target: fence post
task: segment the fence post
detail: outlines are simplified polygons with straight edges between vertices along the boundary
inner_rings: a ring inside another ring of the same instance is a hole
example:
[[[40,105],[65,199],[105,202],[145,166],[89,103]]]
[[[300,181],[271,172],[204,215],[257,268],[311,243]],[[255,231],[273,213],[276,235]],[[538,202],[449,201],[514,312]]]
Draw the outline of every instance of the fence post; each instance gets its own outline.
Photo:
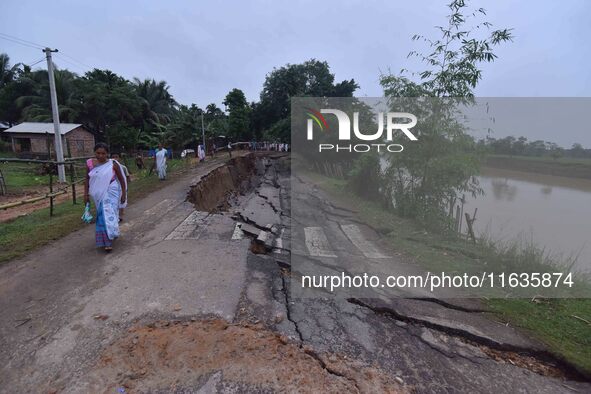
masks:
[[[76,199],[76,188],[75,184],[74,167],[73,163],[71,163],[70,166],[70,177],[72,185],[72,192],[73,204],[75,205],[77,204]]]
[[[53,215],[54,203],[52,193],[53,195],[53,176],[52,174],[53,168],[52,164],[49,168],[49,182],[50,202],[50,217],[54,216]]]
[[[2,171],[0,169],[0,195],[5,195],[7,192],[5,181]]]
[[[476,219],[477,209],[477,207],[474,212],[474,214],[471,219],[470,216],[468,212],[465,213],[466,221],[467,221],[468,233],[470,236],[473,242],[476,243],[475,232],[474,234],[473,227],[473,223]]]

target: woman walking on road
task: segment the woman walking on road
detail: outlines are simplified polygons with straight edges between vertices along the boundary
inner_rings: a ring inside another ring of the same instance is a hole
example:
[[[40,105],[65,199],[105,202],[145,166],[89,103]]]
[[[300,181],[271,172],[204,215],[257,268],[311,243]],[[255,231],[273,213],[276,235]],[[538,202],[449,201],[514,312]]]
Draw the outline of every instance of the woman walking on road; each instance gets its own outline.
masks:
[[[92,197],[96,208],[96,220],[95,239],[97,247],[104,247],[105,251],[110,252],[112,249],[112,243],[119,235],[119,211],[120,205],[126,203],[127,185],[120,166],[117,162],[108,158],[109,149],[107,145],[103,143],[97,143],[94,148],[95,158],[87,160],[87,174],[85,182],[85,190],[84,199],[85,203],[89,203],[89,197]]]

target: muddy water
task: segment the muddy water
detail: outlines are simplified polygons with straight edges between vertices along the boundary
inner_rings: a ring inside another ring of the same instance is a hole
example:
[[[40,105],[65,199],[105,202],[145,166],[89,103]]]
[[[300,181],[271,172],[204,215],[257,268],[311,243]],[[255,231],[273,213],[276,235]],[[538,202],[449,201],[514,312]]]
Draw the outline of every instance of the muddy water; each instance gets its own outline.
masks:
[[[570,178],[488,168],[484,168],[479,179],[485,194],[474,199],[469,198],[464,210],[472,215],[476,206],[478,210],[475,229],[478,234],[486,233],[494,239],[510,242],[518,238],[527,242],[531,240],[563,261],[578,255],[574,270],[591,272],[591,180]]]

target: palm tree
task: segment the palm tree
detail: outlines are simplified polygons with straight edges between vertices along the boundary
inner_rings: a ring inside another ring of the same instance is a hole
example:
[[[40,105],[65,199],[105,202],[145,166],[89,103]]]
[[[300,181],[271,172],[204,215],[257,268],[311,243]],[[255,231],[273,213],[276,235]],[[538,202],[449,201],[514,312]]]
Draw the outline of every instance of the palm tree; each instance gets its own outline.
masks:
[[[34,88],[33,94],[19,97],[16,102],[18,107],[22,110],[23,118],[25,120],[43,122],[51,122],[52,118],[50,93],[48,76],[47,72],[43,70],[32,72],[25,72],[22,79],[28,79]],[[71,106],[71,102],[74,91],[74,85],[77,75],[67,70],[63,70],[55,69],[54,75],[59,112],[60,122],[73,122],[76,118],[76,112]]]
[[[137,94],[141,100],[141,116],[143,120],[137,138],[138,141],[152,141],[156,135],[145,138],[141,137],[143,133],[154,134],[160,134],[164,126],[170,122],[178,105],[168,90],[170,88],[165,81],[161,81],[157,82],[153,79],[149,79],[141,80],[135,77],[133,84]]]
[[[13,81],[18,71],[21,64],[18,63],[10,67],[10,60],[8,55],[4,53],[0,53],[0,89],[3,88],[7,84]]]

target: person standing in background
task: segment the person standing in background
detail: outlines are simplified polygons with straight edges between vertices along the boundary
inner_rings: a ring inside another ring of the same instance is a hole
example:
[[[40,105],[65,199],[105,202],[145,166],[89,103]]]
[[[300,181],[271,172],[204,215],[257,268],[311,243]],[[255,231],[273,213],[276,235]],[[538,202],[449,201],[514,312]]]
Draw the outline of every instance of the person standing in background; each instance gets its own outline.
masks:
[[[205,159],[205,151],[203,145],[199,144],[198,149],[197,155],[198,155],[199,162],[203,162]]]
[[[124,178],[126,185],[125,183],[125,188],[126,192],[127,192],[131,179],[130,174],[126,166],[120,163],[120,155],[116,153],[115,153],[111,155],[111,158],[118,163],[122,171]],[[124,210],[127,206],[128,204],[127,193],[126,194],[126,200],[125,202],[120,204],[119,211],[119,222],[123,221]]]
[[[167,151],[168,150],[164,149],[162,142],[158,144],[158,149],[155,155],[155,163],[157,172],[160,180],[166,180],[167,158]]]
[[[135,160],[136,165],[137,169],[141,171],[142,170],[146,167],[145,166],[141,153],[137,153]]]

